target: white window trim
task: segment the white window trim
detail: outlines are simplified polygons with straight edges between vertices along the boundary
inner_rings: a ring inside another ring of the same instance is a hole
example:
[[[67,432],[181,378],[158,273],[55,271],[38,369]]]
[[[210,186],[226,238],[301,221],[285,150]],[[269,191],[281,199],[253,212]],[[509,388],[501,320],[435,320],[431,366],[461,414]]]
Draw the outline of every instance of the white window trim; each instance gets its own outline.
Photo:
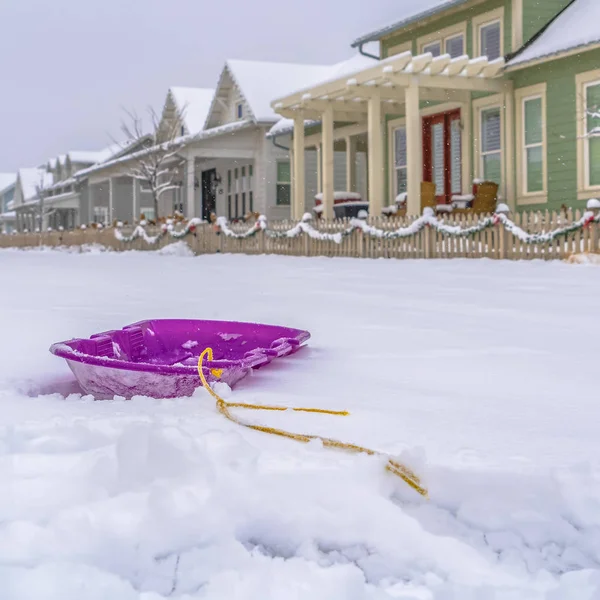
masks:
[[[275,195],[275,205],[284,207],[291,206],[292,202],[292,170],[292,162],[289,158],[287,159],[276,159],[276,172]],[[277,188],[282,185],[288,185],[290,188],[290,204],[281,204],[277,202]],[[281,181],[278,179],[279,163],[288,163],[290,170],[290,181]]]
[[[458,109],[461,109],[462,133],[461,141],[462,157],[462,169],[461,173],[462,189],[462,194],[468,194],[472,192],[470,143],[471,137],[471,102],[466,103],[451,102],[443,103],[421,109],[420,114],[421,118]],[[395,145],[394,130],[398,128],[406,125],[406,118],[400,118],[388,121],[388,188],[391,193],[390,205],[394,202],[397,195],[396,188],[397,184],[395,164]]]
[[[477,16],[472,19],[473,47],[473,56],[477,57],[481,56],[480,32],[483,27],[499,22],[500,26],[500,57],[505,56],[504,39],[504,6],[497,9]]]
[[[577,105],[576,109],[577,127],[577,160],[578,182],[578,200],[585,200],[596,197],[600,191],[600,185],[596,186],[589,185],[589,139],[586,135],[587,131],[587,88],[592,85],[600,84],[600,69],[577,74],[576,77],[576,83]]]
[[[428,52],[427,47],[434,45],[438,45],[439,47],[439,52],[438,56],[444,54],[443,49],[444,47],[443,40],[439,39],[437,39],[430,42],[425,43],[421,48],[420,53],[424,53]]]
[[[386,57],[394,56],[408,51],[412,52],[413,48],[413,44],[411,40],[403,43],[397,44],[389,47],[386,52]]]
[[[517,89],[514,93],[517,107],[516,130],[516,143],[517,189],[517,204],[539,204],[546,203],[548,199],[547,175],[547,115],[546,100],[547,84],[543,84]],[[541,97],[542,105],[542,141],[541,145],[543,156],[543,191],[527,192],[527,155],[525,141],[525,102]]]
[[[435,42],[440,42],[441,54],[445,54],[446,41],[450,39],[463,35],[463,42],[464,54],[467,54],[467,21],[462,22],[435,32],[431,34],[418,38],[417,43],[417,48],[419,53],[423,53],[423,48],[428,45]]]
[[[402,128],[406,129],[406,119],[402,118],[390,122],[389,132],[390,150],[390,188],[392,191],[392,205],[399,193],[397,186],[397,174],[396,176],[397,169],[395,161],[395,130]],[[407,164],[405,168],[407,169]]]
[[[495,108],[500,108],[500,129],[501,175],[503,181],[500,182],[500,189],[504,190],[506,186],[506,174],[505,163],[506,157],[505,134],[505,119],[503,97],[500,93],[473,101],[474,119],[473,152],[475,168],[475,178],[483,179],[483,165],[482,140],[481,136],[482,130],[481,124],[483,111]]]
[[[93,209],[94,218],[94,222],[99,223],[103,225],[109,225],[109,207],[105,206],[94,206]],[[103,221],[96,221],[96,217],[102,217]]]

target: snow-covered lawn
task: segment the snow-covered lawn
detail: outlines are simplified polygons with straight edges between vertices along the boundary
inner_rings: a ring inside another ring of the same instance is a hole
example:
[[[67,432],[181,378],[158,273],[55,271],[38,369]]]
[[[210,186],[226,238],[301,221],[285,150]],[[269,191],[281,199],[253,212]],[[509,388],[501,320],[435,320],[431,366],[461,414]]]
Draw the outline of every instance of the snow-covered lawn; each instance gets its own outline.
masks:
[[[119,254],[0,251],[0,599],[5,600],[119,600],[177,598],[260,600],[353,600],[395,598],[418,600],[592,600],[600,595],[600,273],[595,266],[481,261],[384,261],[231,256],[188,257],[138,253]],[[326,435],[400,455],[425,479],[432,499],[425,501],[385,470],[381,460],[293,442],[240,428],[219,415],[206,391],[178,400],[95,401],[54,393],[69,374],[66,364],[47,353],[50,343],[156,317],[206,318],[263,321],[309,329],[313,336],[308,349],[248,377],[231,393],[235,401],[349,409],[351,417],[246,412],[243,417],[294,431]]]

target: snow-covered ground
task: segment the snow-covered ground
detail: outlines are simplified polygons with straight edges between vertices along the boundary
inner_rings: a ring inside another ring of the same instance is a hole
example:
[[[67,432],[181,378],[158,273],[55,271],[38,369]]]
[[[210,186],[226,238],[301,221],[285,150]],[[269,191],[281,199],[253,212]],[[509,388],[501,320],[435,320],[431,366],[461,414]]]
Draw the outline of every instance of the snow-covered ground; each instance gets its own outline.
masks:
[[[163,598],[261,600],[376,600],[392,597],[415,600],[590,600],[600,598],[600,386],[598,374],[600,338],[600,272],[594,266],[480,261],[384,261],[231,256],[191,257],[150,253],[86,253],[0,251],[0,599],[5,600],[158,600]],[[243,417],[294,431],[330,436],[400,455],[425,479],[432,499],[425,501],[385,470],[381,459],[352,455],[242,429],[219,415],[206,391],[178,400],[97,401],[53,393],[70,374],[64,363],[47,352],[51,342],[82,336],[154,316],[264,321],[309,329],[313,336],[308,348],[247,378],[231,393],[235,401],[348,409],[351,417],[253,412]]]

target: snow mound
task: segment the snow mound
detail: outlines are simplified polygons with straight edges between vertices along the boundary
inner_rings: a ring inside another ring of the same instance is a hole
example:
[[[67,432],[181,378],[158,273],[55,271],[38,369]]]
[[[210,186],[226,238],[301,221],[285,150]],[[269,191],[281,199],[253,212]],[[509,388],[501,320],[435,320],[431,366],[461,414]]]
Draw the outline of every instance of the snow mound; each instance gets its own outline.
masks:
[[[191,257],[195,255],[189,246],[185,241],[179,241],[168,245],[154,252],[159,255],[166,256]]]
[[[600,265],[600,254],[584,253],[579,254],[574,254],[568,257],[569,258],[565,261],[571,264],[596,265]]]

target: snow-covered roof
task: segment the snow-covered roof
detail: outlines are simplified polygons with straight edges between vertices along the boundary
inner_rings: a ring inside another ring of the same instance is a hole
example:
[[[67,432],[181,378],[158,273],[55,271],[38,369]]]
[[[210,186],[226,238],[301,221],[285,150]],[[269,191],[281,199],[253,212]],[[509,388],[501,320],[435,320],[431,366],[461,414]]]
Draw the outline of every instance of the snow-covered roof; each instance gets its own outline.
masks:
[[[304,88],[311,86],[318,85],[361,70],[377,64],[376,60],[360,54],[356,54],[349,59],[333,64],[319,72],[318,77],[304,86],[289,90],[287,92],[292,93]],[[270,138],[287,134],[293,132],[293,120],[286,118],[280,118],[266,135]],[[305,126],[314,125],[319,121],[305,120]],[[274,96],[271,100],[275,100]]]
[[[309,85],[320,78],[325,77],[331,66],[239,60],[228,60],[225,65],[248,104],[252,114],[257,122],[276,122],[281,118],[272,110],[270,103],[275,98],[292,92],[296,89]]]
[[[416,22],[432,16],[439,12],[465,4],[471,0],[402,0],[401,2],[397,2],[395,8],[395,21],[391,24],[383,25],[358,38],[352,43],[352,47],[356,47],[362,44],[378,40],[382,37],[403,28]]]
[[[16,183],[17,173],[0,173],[0,193],[4,192],[8,188]]]
[[[205,88],[171,87],[169,91],[180,115],[183,115],[183,119],[186,129],[189,134],[194,134],[200,132],[204,127],[211,105],[215,91],[214,89]]]
[[[68,153],[68,155],[72,163],[94,164],[108,159],[115,151],[115,145],[113,145],[99,151],[72,151]]]
[[[583,49],[591,44],[600,43],[600,0],[577,0],[565,9],[547,28],[541,35],[508,62],[507,67],[524,64],[538,59],[562,54],[562,53],[580,48]]]
[[[37,194],[36,189],[38,185],[43,182],[43,187],[48,187],[52,185],[53,181],[53,176],[44,169],[34,167],[32,168],[23,168],[18,170],[18,177],[20,181],[23,197],[23,201],[26,202],[35,198]]]
[[[130,160],[138,159],[151,153],[158,147],[169,150],[173,150],[186,144],[227,134],[230,134],[242,129],[252,126],[254,123],[250,118],[244,120],[231,122],[221,126],[201,131],[199,133],[181,136],[159,146],[149,147],[145,147],[135,152],[118,156],[106,162],[97,164],[82,170],[75,174],[76,179],[87,176],[93,172],[119,164],[125,163]]]

